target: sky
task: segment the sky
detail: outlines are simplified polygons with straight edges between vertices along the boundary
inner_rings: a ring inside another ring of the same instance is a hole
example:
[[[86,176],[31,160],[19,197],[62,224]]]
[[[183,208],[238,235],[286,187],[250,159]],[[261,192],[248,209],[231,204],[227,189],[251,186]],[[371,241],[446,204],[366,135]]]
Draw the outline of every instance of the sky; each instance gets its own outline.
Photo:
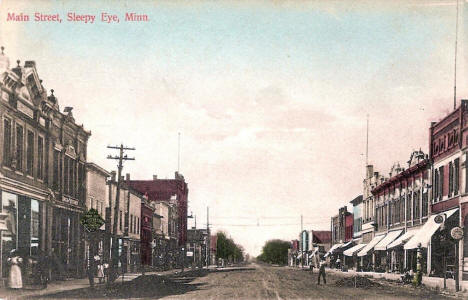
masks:
[[[109,170],[116,170],[115,162],[105,158],[113,152],[105,147],[121,143],[137,148],[128,154],[137,160],[125,162],[123,173],[130,173],[132,179],[173,178],[178,166],[178,136],[180,132],[180,169],[189,185],[189,211],[196,217],[197,227],[206,227],[207,207],[212,231],[224,230],[251,255],[259,255],[266,240],[275,238],[289,240],[298,238],[303,215],[303,228],[309,230],[330,230],[330,217],[361,193],[366,160],[366,116],[369,115],[369,137],[368,160],[377,171],[387,175],[395,161],[405,165],[412,151],[420,148],[427,154],[430,122],[439,120],[453,109],[454,64],[456,13],[456,0],[412,1],[295,1],[37,1],[32,3],[0,0],[0,43],[14,66],[16,60],[35,60],[40,78],[47,90],[54,89],[61,108],[72,105],[74,118],[92,133],[88,146],[88,159]],[[464,46],[468,39],[467,0],[459,0],[459,17],[457,69],[457,101],[468,98],[468,54]],[[60,14],[63,22],[7,22],[7,13],[22,13],[35,17],[33,13]],[[65,21],[68,13],[97,15],[94,24]],[[148,15],[149,22],[124,22],[126,12]],[[116,14],[120,23],[108,24],[99,21],[101,13]],[[194,226],[195,219],[189,219],[189,226]]]

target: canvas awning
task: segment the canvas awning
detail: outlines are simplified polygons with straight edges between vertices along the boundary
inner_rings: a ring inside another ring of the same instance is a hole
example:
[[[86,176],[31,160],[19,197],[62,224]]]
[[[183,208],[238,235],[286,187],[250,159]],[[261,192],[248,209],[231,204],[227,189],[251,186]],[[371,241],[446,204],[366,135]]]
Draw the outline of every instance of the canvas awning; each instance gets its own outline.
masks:
[[[386,235],[378,235],[380,236],[375,236],[360,252],[359,251],[357,255],[361,257],[367,255],[368,252],[373,249],[375,245],[381,241],[384,237]]]
[[[436,216],[440,215],[444,216],[448,218],[456,212],[459,208],[457,208],[441,213],[432,215],[417,233],[404,245],[404,249],[413,249],[418,248],[418,244],[421,244],[421,247],[427,248],[433,234],[438,230],[442,223],[436,223],[435,220]]]
[[[402,230],[396,230],[394,231],[388,232],[386,236],[378,243],[376,245],[374,248],[374,250],[379,251],[383,251],[387,250],[387,246],[397,238],[402,232]]]
[[[359,244],[352,247],[347,250],[346,250],[342,253],[346,256],[352,256],[359,251],[368,244]]]
[[[343,244],[341,243],[337,243],[339,244],[334,244],[324,256],[325,257],[326,257],[333,253],[333,251],[342,246]]]
[[[408,231],[399,237],[387,246],[387,249],[390,249],[395,247],[400,246],[407,242],[410,238],[414,236],[418,230],[419,229],[414,229]]]
[[[335,250],[341,250],[339,251],[347,250],[352,245],[353,241],[349,241],[349,242],[343,244]]]
[[[318,248],[316,249],[310,254],[309,253],[309,258],[311,258],[317,254],[318,252]]]

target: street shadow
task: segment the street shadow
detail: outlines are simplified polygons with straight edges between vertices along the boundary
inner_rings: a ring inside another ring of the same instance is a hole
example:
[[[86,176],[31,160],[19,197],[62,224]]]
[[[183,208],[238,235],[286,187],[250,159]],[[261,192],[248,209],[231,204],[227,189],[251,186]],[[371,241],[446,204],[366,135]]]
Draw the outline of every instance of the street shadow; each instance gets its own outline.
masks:
[[[178,295],[201,289],[204,284],[190,282],[201,276],[205,276],[208,272],[193,273],[189,272],[171,276],[147,275],[140,276],[131,281],[122,283],[114,283],[108,286],[96,286],[94,289],[89,287],[40,295],[32,298],[39,299],[86,299],[107,298],[112,299],[117,298],[121,299],[132,298],[158,299],[162,297]]]

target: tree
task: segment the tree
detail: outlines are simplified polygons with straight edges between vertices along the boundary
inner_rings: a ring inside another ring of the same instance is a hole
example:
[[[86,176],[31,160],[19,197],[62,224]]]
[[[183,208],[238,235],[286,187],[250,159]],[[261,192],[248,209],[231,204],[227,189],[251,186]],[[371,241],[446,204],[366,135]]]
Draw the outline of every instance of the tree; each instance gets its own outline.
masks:
[[[286,241],[276,239],[267,241],[262,249],[262,253],[256,258],[260,261],[273,264],[287,264],[287,260],[288,250],[290,247],[290,243]]]
[[[226,233],[222,232],[217,232],[217,258],[221,258],[236,262],[243,261],[243,254],[244,250],[241,246],[236,244],[231,238],[227,238]]]

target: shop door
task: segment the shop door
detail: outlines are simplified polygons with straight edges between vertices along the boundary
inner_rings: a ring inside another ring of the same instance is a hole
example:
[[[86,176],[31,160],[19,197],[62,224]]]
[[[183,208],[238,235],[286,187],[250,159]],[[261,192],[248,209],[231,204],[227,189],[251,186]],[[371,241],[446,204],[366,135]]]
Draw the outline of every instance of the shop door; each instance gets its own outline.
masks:
[[[21,255],[30,256],[31,238],[31,201],[23,196],[19,196],[18,199],[18,250]]]

